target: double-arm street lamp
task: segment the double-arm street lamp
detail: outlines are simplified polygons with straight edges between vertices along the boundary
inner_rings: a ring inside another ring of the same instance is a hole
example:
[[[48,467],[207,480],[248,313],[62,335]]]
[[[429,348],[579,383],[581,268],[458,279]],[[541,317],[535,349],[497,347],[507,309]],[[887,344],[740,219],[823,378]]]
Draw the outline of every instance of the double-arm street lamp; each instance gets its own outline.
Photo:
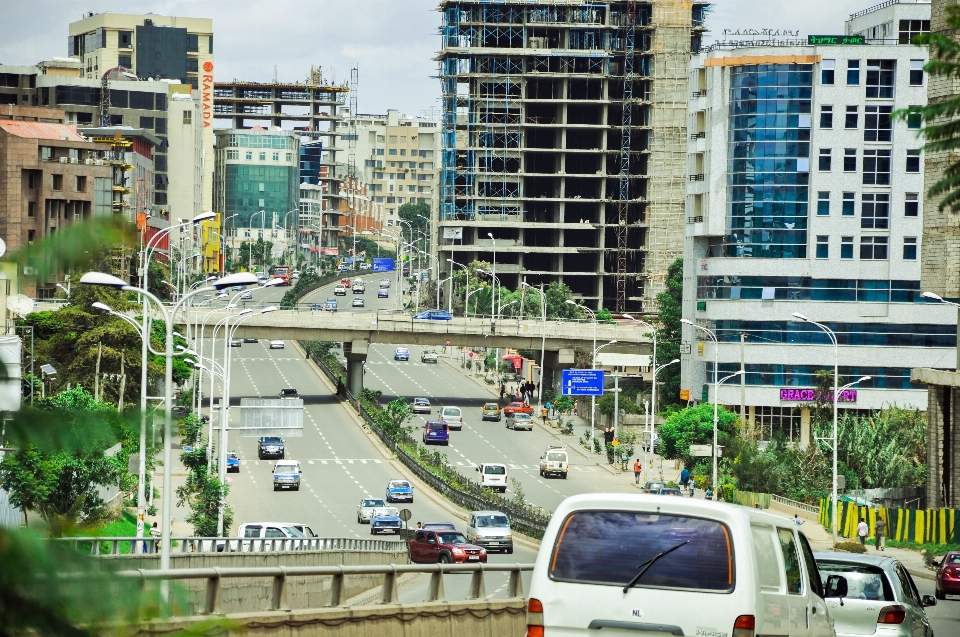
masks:
[[[546,299],[545,294],[542,288],[538,288],[530,285],[524,280],[521,284],[523,288],[538,292],[541,304],[541,344],[540,371],[540,378],[538,394],[538,408],[542,406],[543,386],[544,382],[543,373],[545,362],[545,339],[546,317]]]
[[[465,282],[465,299],[469,294],[469,271],[468,266],[457,262],[449,258],[445,260],[454,266],[458,266],[464,269],[466,279]],[[450,296],[449,301],[449,310],[452,316],[452,302],[454,289],[453,284],[453,279],[451,274]],[[466,307],[465,305],[464,315],[466,318]]]

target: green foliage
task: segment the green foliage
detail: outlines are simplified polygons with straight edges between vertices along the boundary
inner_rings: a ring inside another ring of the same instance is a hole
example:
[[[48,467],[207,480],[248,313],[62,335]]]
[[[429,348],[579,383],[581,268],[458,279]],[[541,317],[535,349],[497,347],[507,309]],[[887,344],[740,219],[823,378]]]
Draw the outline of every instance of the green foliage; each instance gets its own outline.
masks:
[[[814,503],[829,493],[830,457],[817,445],[809,445],[804,451],[796,446],[788,445],[782,433],[774,436],[763,452],[754,440],[736,441],[725,452],[723,467],[734,479],[739,490],[780,495],[797,501]],[[695,473],[709,474],[709,467],[698,467]]]
[[[657,295],[657,301],[659,308],[659,327],[657,331],[657,365],[664,365],[680,357],[680,344],[682,339],[681,320],[682,316],[683,264],[682,258],[678,258],[669,266],[665,283],[666,289]],[[680,405],[680,365],[676,364],[663,369],[657,377],[661,384],[656,395],[661,406]]]
[[[513,494],[511,501],[513,504],[519,507],[523,507],[526,503],[524,489],[523,491],[522,483],[514,478],[510,478],[510,484]]]
[[[408,222],[413,229],[415,237],[418,230],[427,233],[429,227],[430,209],[430,205],[426,202],[422,203],[409,203],[401,205],[398,209],[398,215],[400,219]],[[407,226],[403,226],[405,230]]]
[[[701,404],[694,407],[689,407],[670,416],[658,430],[661,444],[660,453],[665,459],[680,459],[689,465],[692,461],[689,449],[690,445],[713,444],[713,404]],[[718,445],[728,446],[728,442],[736,433],[737,415],[719,406],[718,411]]]
[[[239,261],[238,266],[248,268],[252,265],[253,269],[268,266],[272,264],[274,260],[271,256],[273,244],[273,241],[264,241],[261,236],[254,242],[242,242],[239,249]]]
[[[838,420],[838,458],[847,477],[848,488],[870,488],[923,486],[926,482],[926,417],[919,411],[892,407],[868,417],[856,417],[845,415]],[[832,435],[832,425],[815,428],[817,437]],[[822,452],[829,453],[825,445]]]
[[[895,112],[893,116],[908,120],[918,119],[926,124],[919,132],[925,137],[924,151],[954,153],[960,148],[960,95],[955,94],[947,99],[932,100],[924,106],[915,106]],[[953,35],[960,29],[960,6],[946,6],[946,21],[950,28],[942,32],[920,34],[913,39],[915,44],[928,46],[930,58],[923,70],[931,76],[943,76],[955,81],[960,74],[960,44]],[[960,212],[960,162],[950,155],[949,162],[940,180],[930,185],[928,192],[929,197],[941,197],[937,208],[955,213]]]
[[[599,323],[614,323],[613,316],[612,312],[606,308],[602,308],[596,312],[596,318]]]
[[[834,550],[859,554],[863,554],[867,552],[866,548],[858,541],[846,541],[844,542],[839,542],[834,545]]]
[[[574,404],[574,400],[572,396],[566,395],[559,395],[561,396],[556,396],[552,403],[552,407],[559,413],[566,413],[572,411]]]
[[[386,411],[392,425],[396,429],[402,429],[404,424],[413,416],[412,406],[402,397],[398,397],[387,404]]]
[[[308,289],[319,282],[320,278],[316,273],[312,272],[302,272],[294,285],[285,292],[280,303],[280,309],[286,309],[288,310],[295,309],[297,301]]]
[[[356,249],[358,257],[363,257],[368,261],[374,258],[395,256],[395,251],[382,246],[377,242],[365,236],[356,235]],[[346,246],[348,251],[352,253],[354,246],[354,239],[353,235],[346,235],[341,239]]]

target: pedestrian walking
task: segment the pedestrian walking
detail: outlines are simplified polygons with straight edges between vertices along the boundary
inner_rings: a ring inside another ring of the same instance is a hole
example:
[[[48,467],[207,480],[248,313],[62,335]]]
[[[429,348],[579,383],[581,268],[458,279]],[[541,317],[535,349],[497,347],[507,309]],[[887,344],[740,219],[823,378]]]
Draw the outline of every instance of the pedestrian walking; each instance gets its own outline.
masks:
[[[499,392],[500,400],[502,401],[504,397],[505,391],[505,387],[503,383],[501,383],[499,388]]]
[[[161,531],[158,527],[158,522],[154,521],[149,531],[151,538],[157,538],[156,543],[155,541],[156,550],[159,551],[162,542],[158,539],[162,536]]]
[[[633,468],[635,476],[635,483],[639,485],[641,473],[641,465],[638,458],[635,461]]]
[[[614,433],[609,427],[605,427],[603,436],[605,444],[609,444],[613,442]]]
[[[885,551],[885,534],[886,522],[878,515],[875,524],[875,545],[877,550],[881,551]]]
[[[682,488],[686,486],[690,477],[690,473],[688,469],[684,467],[680,475],[679,483]]]
[[[863,517],[861,518],[857,528],[857,534],[862,546],[865,546],[866,539],[869,532],[869,528]]]

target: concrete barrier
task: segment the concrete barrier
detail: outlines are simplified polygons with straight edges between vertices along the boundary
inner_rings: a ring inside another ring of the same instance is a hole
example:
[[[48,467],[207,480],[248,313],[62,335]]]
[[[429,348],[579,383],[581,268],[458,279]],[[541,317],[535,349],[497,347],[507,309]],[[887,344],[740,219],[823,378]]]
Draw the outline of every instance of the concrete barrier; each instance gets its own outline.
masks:
[[[336,551],[326,550],[259,553],[192,553],[171,555],[171,569],[178,570],[205,568],[308,567],[331,566],[376,566],[408,563],[406,551]],[[221,607],[223,613],[240,613],[251,609],[269,608],[274,592],[272,578],[224,578],[220,586]],[[289,576],[286,586],[287,602],[290,608],[319,608],[325,606],[330,598],[332,577]],[[100,567],[116,571],[155,570],[159,567],[159,554],[136,554],[132,555],[103,555],[96,560]],[[378,573],[344,575],[341,596],[347,599],[383,585],[383,575]],[[194,614],[200,613],[204,607],[206,580],[192,579],[174,583],[183,593],[190,608]]]

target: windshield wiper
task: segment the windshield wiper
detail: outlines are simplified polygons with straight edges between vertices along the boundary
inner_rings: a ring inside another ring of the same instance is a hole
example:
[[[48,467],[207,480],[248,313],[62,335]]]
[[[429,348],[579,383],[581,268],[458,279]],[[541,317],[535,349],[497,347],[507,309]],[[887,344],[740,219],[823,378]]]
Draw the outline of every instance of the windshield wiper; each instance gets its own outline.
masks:
[[[627,585],[623,589],[623,593],[625,593],[636,584],[650,567],[657,561],[664,556],[691,542],[688,540],[677,545],[665,550],[642,563],[637,568],[641,569]]]

